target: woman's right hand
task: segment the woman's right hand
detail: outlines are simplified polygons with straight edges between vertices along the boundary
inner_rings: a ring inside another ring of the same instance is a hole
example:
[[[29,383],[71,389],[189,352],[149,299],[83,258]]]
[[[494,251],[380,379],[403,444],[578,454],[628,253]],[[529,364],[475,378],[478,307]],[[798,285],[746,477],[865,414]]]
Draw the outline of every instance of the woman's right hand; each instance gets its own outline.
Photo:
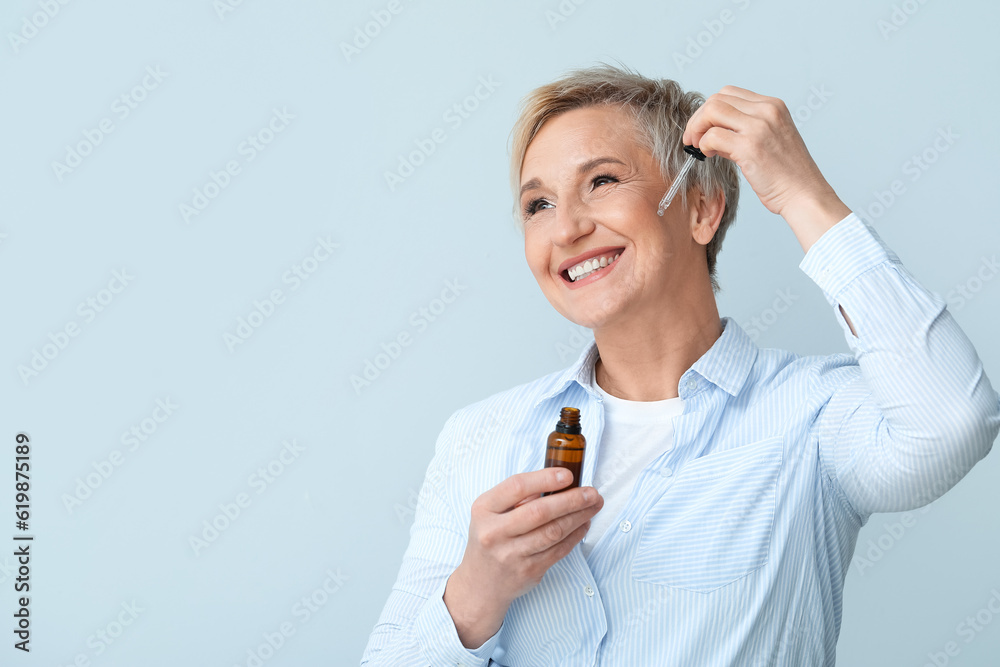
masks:
[[[448,580],[444,594],[444,601],[454,621],[459,637],[467,648],[477,648],[498,631],[511,603],[538,584],[551,566],[566,555],[582,540],[590,526],[590,520],[603,506],[603,499],[594,487],[575,488],[542,498],[541,493],[554,491],[566,487],[572,479],[572,473],[558,466],[516,474],[480,495],[472,504],[468,544],[462,562]]]

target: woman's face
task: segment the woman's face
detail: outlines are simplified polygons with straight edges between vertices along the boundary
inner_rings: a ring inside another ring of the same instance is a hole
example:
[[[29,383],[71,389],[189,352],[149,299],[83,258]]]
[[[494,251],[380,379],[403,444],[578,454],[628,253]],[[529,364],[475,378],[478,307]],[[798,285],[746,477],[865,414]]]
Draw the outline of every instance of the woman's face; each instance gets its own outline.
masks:
[[[682,207],[679,195],[661,217],[656,213],[659,201],[668,188],[650,151],[638,143],[634,122],[626,112],[606,107],[588,107],[569,111],[547,120],[527,148],[521,172],[521,205],[525,228],[525,254],[527,263],[547,299],[566,319],[594,330],[614,321],[643,320],[643,314],[681,307],[693,281],[708,281],[705,246],[694,237],[704,238],[704,229],[696,231],[693,222],[697,214]],[[573,281],[566,272],[592,257],[612,259],[617,253],[619,257],[608,266]]]

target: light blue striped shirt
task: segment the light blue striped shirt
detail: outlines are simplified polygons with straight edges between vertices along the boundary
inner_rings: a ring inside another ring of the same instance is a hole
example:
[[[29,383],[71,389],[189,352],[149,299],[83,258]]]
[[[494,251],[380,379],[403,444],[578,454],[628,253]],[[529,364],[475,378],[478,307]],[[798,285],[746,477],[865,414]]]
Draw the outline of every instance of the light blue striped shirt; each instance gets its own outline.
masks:
[[[398,577],[362,658],[362,665],[629,666],[834,665],[841,618],[843,586],[859,530],[873,513],[910,510],[929,503],[957,483],[990,449],[1000,427],[1000,402],[973,347],[939,297],[919,285],[871,227],[851,213],[812,245],[799,266],[823,291],[854,354],[799,356],[784,350],[758,348],[739,324],[725,316],[722,336],[679,380],[685,411],[674,419],[674,445],[643,469],[617,518],[586,559],[579,545],[547,571],[540,584],[513,602],[498,633],[474,650],[463,648],[443,599],[444,585],[465,554],[472,501],[511,475],[543,468],[546,438],[563,406],[580,407],[587,447],[581,484],[591,486],[605,422],[601,399],[590,379],[599,352],[593,342],[571,367],[495,395],[454,412],[444,425],[420,492],[409,542]],[[856,338],[838,310],[840,303],[858,331]]]

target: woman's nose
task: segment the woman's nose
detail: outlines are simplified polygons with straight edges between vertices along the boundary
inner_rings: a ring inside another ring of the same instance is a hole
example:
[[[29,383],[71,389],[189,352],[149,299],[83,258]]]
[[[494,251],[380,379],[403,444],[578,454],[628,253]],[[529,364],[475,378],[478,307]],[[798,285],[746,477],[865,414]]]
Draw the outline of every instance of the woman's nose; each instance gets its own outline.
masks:
[[[557,244],[569,246],[574,244],[578,239],[592,232],[596,225],[592,213],[586,205],[577,200],[567,201],[565,199],[556,206],[555,213],[555,223],[553,233],[554,237],[553,241]]]

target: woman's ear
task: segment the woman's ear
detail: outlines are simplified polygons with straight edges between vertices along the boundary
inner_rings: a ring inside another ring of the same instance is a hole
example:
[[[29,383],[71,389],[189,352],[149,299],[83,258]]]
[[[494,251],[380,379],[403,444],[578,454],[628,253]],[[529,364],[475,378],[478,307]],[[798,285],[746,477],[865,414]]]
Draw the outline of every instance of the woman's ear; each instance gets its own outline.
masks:
[[[690,208],[691,232],[695,241],[702,245],[708,245],[716,233],[725,209],[725,197],[723,192],[720,188],[713,196],[707,196],[695,187],[689,193],[688,198],[691,203]]]

